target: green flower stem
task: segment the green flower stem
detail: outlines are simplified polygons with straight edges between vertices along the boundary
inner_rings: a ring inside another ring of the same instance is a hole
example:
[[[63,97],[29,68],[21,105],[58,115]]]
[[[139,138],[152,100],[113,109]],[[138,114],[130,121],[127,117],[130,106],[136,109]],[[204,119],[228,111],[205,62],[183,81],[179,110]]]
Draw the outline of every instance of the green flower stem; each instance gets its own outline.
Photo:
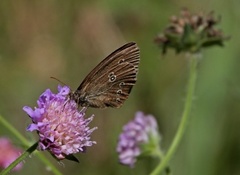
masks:
[[[198,60],[197,55],[192,55],[190,69],[190,74],[188,82],[187,90],[187,94],[181,121],[178,128],[177,132],[169,149],[166,154],[166,155],[159,164],[150,175],[159,175],[165,169],[173,155],[177,148],[182,138],[187,125],[187,123],[189,119],[192,103],[195,88],[197,76],[197,66]]]
[[[0,123],[1,123],[21,141],[26,147],[30,147],[31,145],[25,137],[20,134],[20,132],[19,132],[6,120],[0,115]],[[39,153],[40,152],[36,152],[37,157],[47,166],[50,167],[51,171],[56,175],[62,175],[61,171],[60,173],[59,171],[44,155]]]
[[[38,145],[38,142],[35,143],[22,154],[13,162],[5,169],[0,173],[0,175],[4,175],[9,173],[12,169],[20,163],[31,154],[35,151]]]
[[[158,148],[155,153],[154,155],[155,155],[159,158],[159,162],[160,161],[164,159],[164,153],[160,150],[162,149]],[[170,168],[167,166],[165,169],[166,175],[170,175]]]

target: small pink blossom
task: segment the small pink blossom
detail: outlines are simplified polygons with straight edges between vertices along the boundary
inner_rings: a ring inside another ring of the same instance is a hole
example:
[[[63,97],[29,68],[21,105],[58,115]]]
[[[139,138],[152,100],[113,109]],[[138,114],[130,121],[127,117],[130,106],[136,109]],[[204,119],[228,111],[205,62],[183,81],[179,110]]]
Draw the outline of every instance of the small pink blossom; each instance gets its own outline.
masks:
[[[131,167],[134,167],[138,157],[141,155],[150,155],[154,153],[157,148],[158,150],[159,146],[160,136],[158,132],[158,128],[157,123],[155,119],[152,115],[145,115],[145,114],[141,112],[137,112],[134,119],[123,126],[123,130],[119,137],[117,148],[117,151],[119,155],[119,159],[120,163]]]
[[[22,151],[14,146],[8,138],[2,137],[0,139],[0,168],[5,169],[7,167],[15,160],[19,157]],[[23,165],[24,164],[20,163],[12,170],[17,171],[19,171],[22,167]]]

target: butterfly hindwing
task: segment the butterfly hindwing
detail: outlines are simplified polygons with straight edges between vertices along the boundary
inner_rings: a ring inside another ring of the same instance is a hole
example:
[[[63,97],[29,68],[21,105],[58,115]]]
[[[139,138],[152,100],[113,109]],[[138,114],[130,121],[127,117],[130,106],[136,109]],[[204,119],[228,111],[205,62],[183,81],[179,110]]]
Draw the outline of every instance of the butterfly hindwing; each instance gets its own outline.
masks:
[[[137,79],[138,68],[140,57],[139,49],[136,43],[131,42],[131,43],[126,44],[115,51],[108,56],[95,67],[86,77],[74,93],[75,100],[82,106],[95,107],[99,108],[110,107],[120,107],[126,99],[127,99],[132,88],[135,84]]]

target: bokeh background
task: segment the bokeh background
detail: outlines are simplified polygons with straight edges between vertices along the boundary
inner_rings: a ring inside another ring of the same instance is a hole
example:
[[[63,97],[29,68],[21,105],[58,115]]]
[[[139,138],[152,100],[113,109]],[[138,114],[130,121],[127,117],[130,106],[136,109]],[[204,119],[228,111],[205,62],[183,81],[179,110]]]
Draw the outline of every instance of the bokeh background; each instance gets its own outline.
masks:
[[[26,105],[34,107],[39,96],[47,87],[56,93],[58,82],[48,77],[54,76],[76,89],[87,73],[101,61],[105,56],[125,43],[131,41],[137,42],[141,50],[140,70],[138,76],[138,81],[129,98],[121,109],[89,109],[87,115],[95,114],[95,118],[91,125],[98,126],[98,130],[94,132],[92,138],[98,143],[87,150],[87,153],[76,155],[80,160],[80,164],[64,160],[61,166],[48,153],[43,152],[58,168],[63,174],[106,175],[146,175],[156,166],[157,160],[151,159],[141,160],[133,170],[120,165],[115,151],[118,137],[123,125],[134,117],[135,112],[139,110],[155,115],[159,124],[159,129],[162,135],[162,148],[166,151],[170,145],[179,123],[185,97],[188,74],[188,62],[184,55],[177,55],[171,51],[163,57],[160,50],[153,42],[154,37],[166,26],[171,15],[178,15],[182,7],[187,7],[193,12],[203,11],[207,13],[213,10],[217,16],[221,16],[222,20],[219,26],[225,34],[231,36],[231,40],[227,42],[223,48],[215,47],[204,51],[199,70],[197,86],[192,113],[185,135],[176,153],[170,162],[170,166],[173,174],[178,175],[240,175],[240,49],[240,10],[240,1],[236,0],[223,1],[219,0],[204,0],[200,1],[180,0],[160,1],[146,0],[133,1],[121,0],[82,1],[72,0],[67,1],[61,0],[23,0],[19,1],[4,0],[0,2],[0,114],[19,130],[26,138],[33,141],[37,140],[36,134],[26,132],[25,128],[31,122],[27,115],[23,112],[22,107]],[[34,173],[35,175],[52,174],[44,164],[34,155],[25,160],[24,167],[20,172],[10,172],[16,174],[22,175]],[[21,147],[21,143],[5,128],[0,123],[0,136],[9,136],[17,146]]]

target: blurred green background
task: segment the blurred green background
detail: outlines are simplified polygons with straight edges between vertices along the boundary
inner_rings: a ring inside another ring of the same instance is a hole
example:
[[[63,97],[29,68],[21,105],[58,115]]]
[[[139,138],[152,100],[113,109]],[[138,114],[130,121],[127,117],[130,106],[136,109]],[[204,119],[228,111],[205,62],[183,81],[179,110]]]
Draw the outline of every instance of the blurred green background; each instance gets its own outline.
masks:
[[[154,37],[168,24],[168,20],[171,15],[178,15],[181,8],[186,7],[193,12],[202,11],[206,13],[213,11],[222,18],[220,26],[226,35],[230,35],[231,39],[223,48],[215,47],[204,51],[199,70],[197,86],[192,113],[185,135],[176,153],[169,164],[174,175],[240,175],[240,52],[240,10],[240,1],[236,0],[223,1],[217,0],[192,1],[188,0],[155,1],[151,0],[128,1],[124,0],[81,1],[73,0],[66,1],[60,0],[24,0],[20,1],[2,0],[0,4],[0,113],[24,135],[30,140],[37,141],[36,134],[27,133],[25,129],[31,121],[21,108],[26,105],[34,107],[40,94],[47,88],[57,93],[57,82],[48,77],[53,76],[58,78],[75,89],[91,69],[97,65],[105,56],[125,43],[131,41],[137,42],[141,51],[141,59],[138,80],[129,98],[121,109],[91,109],[87,110],[87,115],[95,114],[95,118],[91,125],[99,128],[94,132],[92,137],[98,144],[88,149],[86,154],[77,154],[81,164],[63,160],[64,166],[56,162],[47,152],[43,152],[58,168],[63,174],[106,175],[146,175],[156,166],[157,160],[151,159],[143,160],[137,163],[134,169],[119,165],[117,155],[115,151],[118,137],[123,125],[134,117],[135,112],[139,110],[155,115],[159,124],[159,129],[162,135],[162,147],[166,151],[170,144],[178,126],[185,98],[186,88],[186,83],[188,76],[188,62],[184,55],[176,55],[171,51],[163,57],[160,50],[153,42]],[[36,156],[32,156],[25,161],[23,169],[19,172],[11,172],[11,174],[52,174]],[[0,135],[10,137],[17,146],[21,144],[10,132],[0,125]]]

